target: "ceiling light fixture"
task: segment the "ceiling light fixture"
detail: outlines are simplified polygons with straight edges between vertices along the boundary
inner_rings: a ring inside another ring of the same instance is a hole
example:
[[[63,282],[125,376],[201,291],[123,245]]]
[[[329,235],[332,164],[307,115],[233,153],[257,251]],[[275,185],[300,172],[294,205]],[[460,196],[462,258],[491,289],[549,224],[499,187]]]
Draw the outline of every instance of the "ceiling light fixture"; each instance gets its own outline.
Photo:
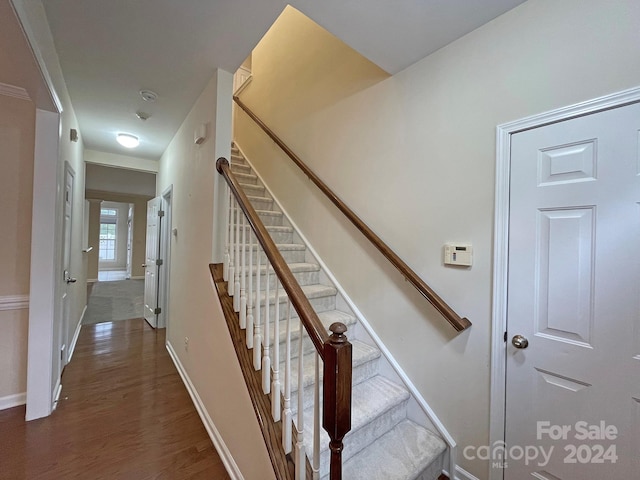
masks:
[[[135,148],[140,144],[138,137],[130,134],[123,133],[119,133],[116,138],[119,144],[127,148]]]
[[[154,102],[157,100],[158,96],[156,93],[150,90],[142,90],[139,92],[142,97],[144,101],[150,102]]]

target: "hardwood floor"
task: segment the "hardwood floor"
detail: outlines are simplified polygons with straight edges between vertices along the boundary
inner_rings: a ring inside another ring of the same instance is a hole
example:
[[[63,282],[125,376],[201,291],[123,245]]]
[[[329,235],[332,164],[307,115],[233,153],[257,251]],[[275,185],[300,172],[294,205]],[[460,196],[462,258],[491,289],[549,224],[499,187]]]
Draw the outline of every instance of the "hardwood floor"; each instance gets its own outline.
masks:
[[[143,480],[230,479],[203,426],[187,392],[166,350],[164,330],[153,331],[143,319],[137,319],[83,326],[73,358],[63,374],[63,392],[57,409],[50,417],[26,423],[24,419],[24,406],[0,412],[0,480],[93,479]]]

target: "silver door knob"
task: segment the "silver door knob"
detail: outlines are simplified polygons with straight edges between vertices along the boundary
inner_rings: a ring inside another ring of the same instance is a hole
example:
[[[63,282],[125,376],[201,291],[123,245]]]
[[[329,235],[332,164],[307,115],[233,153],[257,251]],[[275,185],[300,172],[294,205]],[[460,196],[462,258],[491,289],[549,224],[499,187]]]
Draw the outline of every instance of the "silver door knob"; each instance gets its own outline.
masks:
[[[525,349],[528,347],[529,343],[527,339],[524,336],[520,335],[516,335],[512,338],[512,342],[513,346],[519,349]]]
[[[142,264],[141,266],[144,268],[148,267],[147,266],[147,264]]]
[[[70,277],[66,279],[66,283],[68,284],[72,283],[76,283],[78,279]]]

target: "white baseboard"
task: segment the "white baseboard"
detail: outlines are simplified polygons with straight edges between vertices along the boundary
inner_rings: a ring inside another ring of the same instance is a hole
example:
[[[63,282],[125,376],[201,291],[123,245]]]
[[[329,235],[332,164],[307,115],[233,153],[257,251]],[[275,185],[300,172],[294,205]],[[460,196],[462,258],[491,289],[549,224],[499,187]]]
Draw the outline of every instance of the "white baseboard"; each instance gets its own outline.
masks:
[[[51,410],[52,412],[56,410],[60,396],[61,396],[62,389],[61,378],[58,378],[55,389],[54,390],[54,394],[52,404],[52,408]]]
[[[238,466],[232,456],[220,434],[208,413],[188,375],[182,365],[170,342],[166,341],[166,348],[178,372],[181,377],[208,434],[226,469],[232,480],[245,480]]]
[[[98,279],[96,278],[92,279],[87,279],[87,283],[89,284],[90,283],[94,283],[98,282]]]
[[[3,410],[26,404],[26,392],[22,393],[16,394],[0,397],[0,410]]]
[[[453,480],[479,480],[479,479],[465,470],[458,466],[456,466],[456,474]],[[446,470],[443,470],[443,472],[447,477],[452,478]]]
[[[71,361],[77,342],[83,322],[85,314],[87,310],[87,305],[85,305],[75,332],[70,346],[67,362],[68,363]]]

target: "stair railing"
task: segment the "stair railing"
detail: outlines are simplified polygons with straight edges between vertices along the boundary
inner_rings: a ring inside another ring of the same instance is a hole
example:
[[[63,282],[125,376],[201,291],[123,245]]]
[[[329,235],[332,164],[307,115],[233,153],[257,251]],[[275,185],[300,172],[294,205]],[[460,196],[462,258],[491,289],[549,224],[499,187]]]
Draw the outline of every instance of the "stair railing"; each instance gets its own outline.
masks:
[[[320,380],[323,390],[322,425],[329,435],[330,465],[330,480],[342,480],[343,438],[351,427],[352,347],[345,334],[347,327],[341,322],[334,323],[326,330],[243,190],[231,169],[229,161],[221,156],[215,166],[228,185],[230,203],[226,243],[224,272],[228,283],[230,296],[233,287],[234,310],[239,313],[240,328],[246,328],[247,348],[253,348],[253,363],[256,370],[262,370],[262,391],[271,396],[272,415],[274,422],[282,421],[282,440],[285,454],[294,452],[295,480],[304,480],[307,468],[307,457],[304,445],[305,436],[311,433],[312,451],[310,461],[313,478],[319,478],[320,460]],[[304,331],[315,348],[314,360],[313,428],[305,429],[304,360]],[[292,336],[293,324],[291,306],[298,316],[300,325],[297,343],[297,379],[292,375]],[[280,376],[280,319],[286,321],[283,379]],[[294,422],[292,407],[292,381],[297,383],[297,414]],[[281,287],[286,294],[286,309],[280,307]],[[320,362],[323,362],[323,379],[320,378]],[[263,254],[267,264],[262,268]],[[265,284],[261,286],[263,275]]]
[[[351,222],[414,287],[421,293],[451,325],[458,332],[465,330],[473,324],[465,317],[461,317],[430,287],[377,235],[290,149],[267,125],[235,95],[234,100],[237,104],[284,152],[325,195]]]

